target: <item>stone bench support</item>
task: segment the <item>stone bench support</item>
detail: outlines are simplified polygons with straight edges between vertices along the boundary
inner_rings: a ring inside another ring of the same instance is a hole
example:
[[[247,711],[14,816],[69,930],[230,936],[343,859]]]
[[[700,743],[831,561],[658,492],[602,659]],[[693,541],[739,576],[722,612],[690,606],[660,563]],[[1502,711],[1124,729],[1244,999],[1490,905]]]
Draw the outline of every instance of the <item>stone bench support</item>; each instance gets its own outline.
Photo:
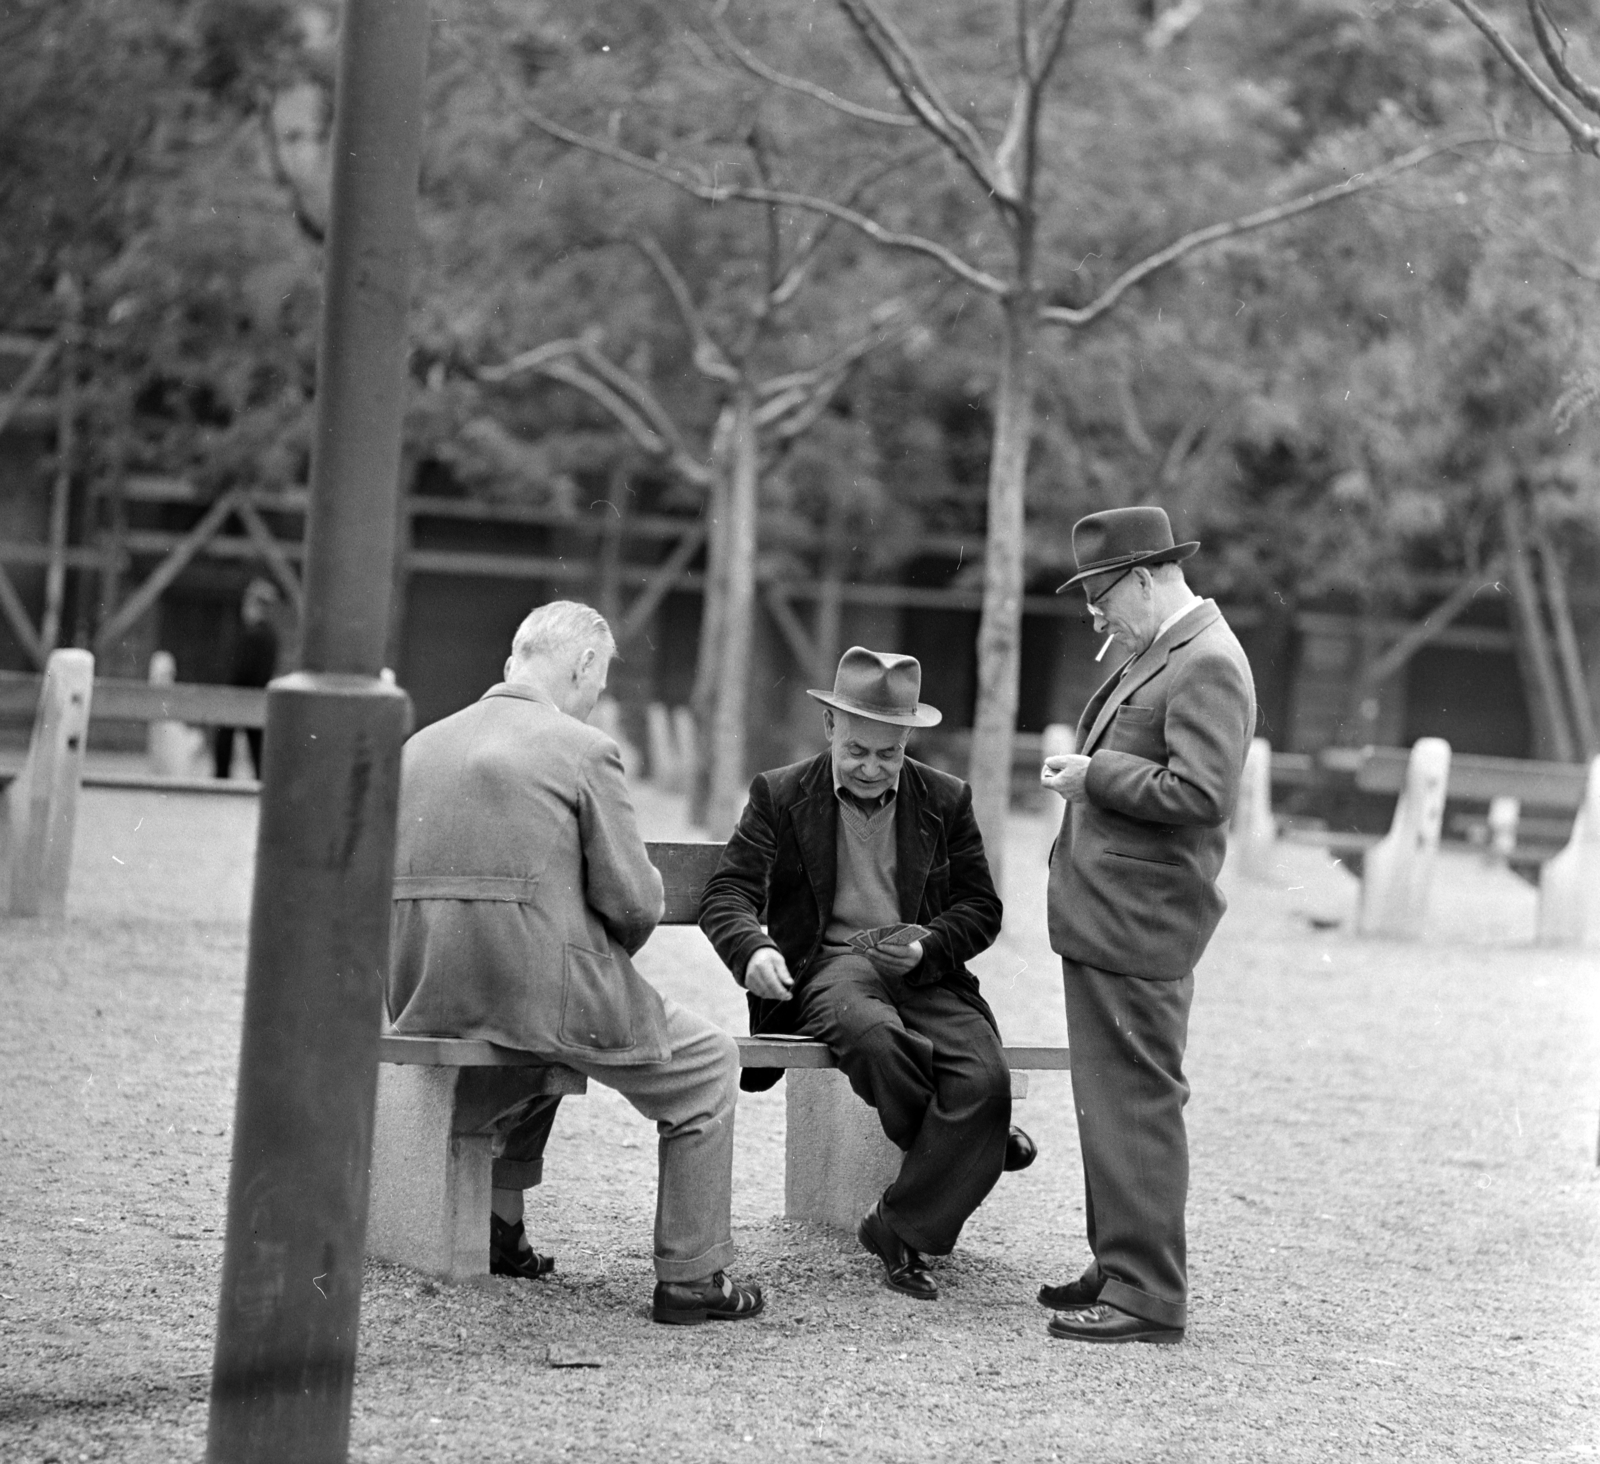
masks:
[[[387,1036],[382,1039],[368,1229],[368,1254],[456,1282],[487,1274],[493,1127],[495,1120],[526,1098],[538,1094],[579,1094],[588,1090],[585,1077],[565,1067],[529,1064],[527,1056],[473,1040]],[[741,1065],[787,1068],[785,1216],[850,1231],[897,1173],[902,1153],[884,1136],[875,1111],[857,1098],[821,1043],[740,1038]],[[1027,1096],[1029,1068],[1067,1068],[1067,1051],[1058,1047],[1007,1047],[1014,1100]]]

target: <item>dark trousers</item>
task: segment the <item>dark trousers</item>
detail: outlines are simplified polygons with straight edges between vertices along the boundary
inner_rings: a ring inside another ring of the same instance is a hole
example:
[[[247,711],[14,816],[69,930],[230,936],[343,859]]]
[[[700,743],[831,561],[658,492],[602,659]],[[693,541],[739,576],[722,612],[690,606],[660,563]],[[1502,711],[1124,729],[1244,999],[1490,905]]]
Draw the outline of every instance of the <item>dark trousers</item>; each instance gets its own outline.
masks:
[[[235,728],[229,727],[216,727],[213,736],[213,750],[214,772],[216,778],[225,780],[229,778],[231,771]],[[253,770],[257,779],[261,776],[263,729],[259,728],[245,728]]]
[[[899,1174],[883,1195],[882,1213],[893,1230],[907,1245],[927,1254],[944,1255],[953,1249],[965,1221],[989,1193],[1002,1171],[1011,1112],[1010,1076],[998,1036],[984,1016],[944,985],[909,986],[900,978],[881,976],[863,956],[836,956],[808,973],[800,989],[802,1032],[826,1042],[856,1094],[876,1109],[887,1138],[906,1153]]]
[[[1183,1108],[1190,1092],[1182,1071],[1193,986],[1193,974],[1176,981],[1157,981],[1116,974],[1063,959],[1063,969],[1073,1091],[1085,1176],[1087,1239],[1095,1261],[1085,1279],[1100,1279],[1100,1299],[1147,1321],[1176,1328],[1185,1326],[1187,1293],[1185,1219],[1189,1166]]]

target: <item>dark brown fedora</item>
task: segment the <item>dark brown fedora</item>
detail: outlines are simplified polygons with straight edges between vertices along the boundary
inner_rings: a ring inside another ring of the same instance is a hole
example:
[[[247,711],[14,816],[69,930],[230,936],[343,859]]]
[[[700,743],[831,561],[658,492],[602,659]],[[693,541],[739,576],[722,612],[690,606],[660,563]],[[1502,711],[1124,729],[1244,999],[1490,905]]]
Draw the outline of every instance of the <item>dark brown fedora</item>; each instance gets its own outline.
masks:
[[[1059,594],[1094,576],[1186,559],[1201,546],[1197,540],[1176,545],[1168,516],[1161,507],[1143,506],[1106,510],[1083,517],[1074,525],[1072,536],[1077,572],[1055,592]]]
[[[838,664],[833,691],[808,689],[806,694],[830,707],[879,722],[908,727],[931,727],[943,720],[940,711],[919,701],[921,677],[920,663],[910,656],[876,652],[857,646],[846,651]]]

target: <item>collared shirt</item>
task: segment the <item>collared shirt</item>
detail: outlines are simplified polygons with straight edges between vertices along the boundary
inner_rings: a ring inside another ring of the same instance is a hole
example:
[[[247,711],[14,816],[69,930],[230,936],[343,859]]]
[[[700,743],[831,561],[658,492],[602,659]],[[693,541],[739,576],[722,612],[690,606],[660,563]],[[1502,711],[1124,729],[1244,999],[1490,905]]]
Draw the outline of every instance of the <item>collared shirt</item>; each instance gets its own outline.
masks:
[[[1187,604],[1170,615],[1161,623],[1152,642],[1160,639],[1169,629],[1190,612],[1204,603],[1204,599],[1196,594]]]
[[[897,862],[895,827],[898,773],[894,784],[870,804],[843,786],[835,769],[834,788],[839,807],[836,841],[836,884],[834,904],[826,919],[823,939],[824,949],[836,952],[847,949],[850,937],[862,930],[896,922],[899,918],[896,888]]]

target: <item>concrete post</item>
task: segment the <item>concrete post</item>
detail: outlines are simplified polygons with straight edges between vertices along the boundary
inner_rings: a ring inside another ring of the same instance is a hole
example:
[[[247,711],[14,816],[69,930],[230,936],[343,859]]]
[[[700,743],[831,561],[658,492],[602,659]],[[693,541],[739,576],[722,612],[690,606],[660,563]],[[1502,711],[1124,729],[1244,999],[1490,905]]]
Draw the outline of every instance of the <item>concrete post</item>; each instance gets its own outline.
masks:
[[[1051,723],[1046,726],[1042,735],[1041,760],[1058,755],[1070,755],[1076,751],[1076,732],[1073,726],[1063,723]]]
[[[1421,932],[1440,836],[1448,781],[1451,752],[1448,742],[1438,738],[1422,738],[1412,747],[1405,784],[1396,805],[1389,834],[1365,855],[1358,921],[1359,934],[1415,939]]]
[[[150,721],[147,730],[147,757],[151,773],[157,776],[181,777],[189,775],[193,740],[187,725],[177,720]],[[171,653],[157,650],[150,658],[148,677],[150,685],[172,686],[176,678],[175,660]]]
[[[1567,847],[1547,861],[1541,872],[1537,938],[1541,945],[1600,948],[1600,756],[1590,762],[1583,805],[1579,809]]]
[[[92,698],[94,658],[87,650],[63,649],[49,654],[26,763],[7,794],[9,830],[5,911],[14,916],[60,919],[64,916],[78,800]]]
[[[844,1074],[836,1069],[795,1069],[786,1073],[786,1142],[785,1213],[787,1218],[808,1221],[851,1232],[899,1172],[903,1152],[885,1137],[876,1111],[855,1095]]]
[[[1249,878],[1263,881],[1270,878],[1273,870],[1276,830],[1271,807],[1271,747],[1268,739],[1257,737],[1252,740],[1248,751],[1237,803],[1230,823],[1228,851],[1242,874]]]

